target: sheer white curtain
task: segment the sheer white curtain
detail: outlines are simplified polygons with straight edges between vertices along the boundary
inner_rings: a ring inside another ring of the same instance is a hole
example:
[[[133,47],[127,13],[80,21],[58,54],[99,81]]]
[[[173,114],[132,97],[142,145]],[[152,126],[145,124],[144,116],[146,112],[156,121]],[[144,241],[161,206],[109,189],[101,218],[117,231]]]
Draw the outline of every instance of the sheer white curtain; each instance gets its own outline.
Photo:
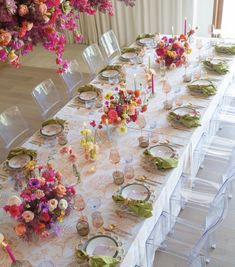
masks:
[[[154,33],[158,32],[163,33],[171,33],[172,25],[174,29],[175,34],[183,32],[183,23],[184,17],[187,17],[188,22],[192,25],[193,17],[193,2],[196,0],[136,0],[136,6],[132,8],[131,7],[127,7],[122,3],[116,0],[112,0],[115,11],[115,16],[111,17],[107,15],[97,12],[96,16],[88,16],[81,13],[79,24],[81,32],[84,36],[84,43],[89,44],[98,42],[100,35],[110,29],[113,29],[119,40],[121,46],[128,45],[133,42],[138,34],[143,33]],[[69,41],[73,41],[70,37]]]

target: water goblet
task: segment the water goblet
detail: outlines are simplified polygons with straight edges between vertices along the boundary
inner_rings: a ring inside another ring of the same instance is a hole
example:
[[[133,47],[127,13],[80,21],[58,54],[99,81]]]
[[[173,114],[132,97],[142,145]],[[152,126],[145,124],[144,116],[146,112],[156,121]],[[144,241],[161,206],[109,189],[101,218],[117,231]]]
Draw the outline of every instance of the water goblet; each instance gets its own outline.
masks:
[[[113,172],[113,176],[114,182],[115,184],[120,185],[124,182],[124,176],[123,172],[117,170],[117,165],[120,161],[120,156],[119,152],[116,148],[112,148],[110,151],[109,159],[111,163],[115,165],[115,171]]]
[[[94,211],[100,208],[101,204],[101,202],[100,198],[96,197],[91,197],[93,198],[89,198],[87,201],[87,207]]]
[[[168,94],[171,90],[171,84],[170,86],[169,82],[165,81],[164,80],[162,89],[163,91],[166,95],[166,99],[163,104],[164,104],[164,108],[167,110],[171,109],[172,108],[172,104],[171,101],[168,100]]]
[[[165,60],[161,60],[160,63],[160,75],[162,79],[160,80],[165,81],[166,71],[166,69]]]
[[[86,205],[84,198],[81,196],[83,195],[77,194],[74,199],[74,209],[80,212],[81,211],[83,211],[85,209]]]
[[[127,164],[124,169],[124,175],[126,179],[130,179],[134,178],[135,173],[134,175],[134,169],[131,165]]]

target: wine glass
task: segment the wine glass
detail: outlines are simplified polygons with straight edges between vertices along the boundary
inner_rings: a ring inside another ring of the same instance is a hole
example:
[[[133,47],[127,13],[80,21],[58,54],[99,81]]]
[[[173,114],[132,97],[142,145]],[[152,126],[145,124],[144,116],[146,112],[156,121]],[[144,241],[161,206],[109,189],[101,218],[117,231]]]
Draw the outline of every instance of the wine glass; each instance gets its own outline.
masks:
[[[162,79],[163,82],[165,79],[166,73],[166,69],[165,60],[161,60],[160,63],[160,75]]]
[[[85,209],[86,205],[84,198],[81,196],[83,195],[77,194],[74,199],[74,209],[80,212],[81,211],[83,211]]]
[[[199,56],[198,57],[200,62],[201,58],[201,50],[203,46],[203,42],[202,39],[197,39],[196,42],[196,48],[197,48],[199,52]]]
[[[100,208],[101,204],[101,202],[100,198],[96,197],[91,197],[93,198],[89,198],[87,201],[87,207],[94,211]]]
[[[117,75],[115,75],[110,77],[109,76],[108,81],[110,85],[114,85],[118,84],[119,80],[119,76]]]
[[[134,178],[134,174],[135,176],[134,171],[134,170],[133,166],[132,166],[128,164],[127,164],[124,169],[124,176],[126,179],[130,179]]]
[[[117,165],[120,161],[120,156],[119,152],[117,148],[111,148],[109,158],[110,162],[115,165],[116,169],[117,172]]]
[[[162,91],[163,89],[163,91],[166,95],[166,100],[167,102],[168,94],[171,90],[171,84],[170,86],[169,82],[165,81],[163,84]]]
[[[142,131],[146,126],[146,121],[144,115],[140,114],[138,117],[137,121],[136,122],[136,123],[139,127],[141,131],[141,137],[142,135]]]
[[[96,211],[95,211],[91,214],[92,220],[92,225],[97,229],[98,229],[103,226],[104,222],[103,217],[101,213],[102,212]]]

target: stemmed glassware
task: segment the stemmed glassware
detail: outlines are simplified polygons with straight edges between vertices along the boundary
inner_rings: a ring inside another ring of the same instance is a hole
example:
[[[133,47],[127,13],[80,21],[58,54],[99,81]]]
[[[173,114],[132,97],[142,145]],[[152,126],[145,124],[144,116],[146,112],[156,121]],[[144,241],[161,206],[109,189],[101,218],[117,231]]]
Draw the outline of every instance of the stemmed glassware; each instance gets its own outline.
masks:
[[[164,80],[162,89],[165,94],[166,94],[166,100],[164,102],[164,107],[167,111],[168,110],[172,108],[172,104],[168,99],[168,94],[171,90],[171,84],[170,86],[169,82],[165,81]]]
[[[74,209],[80,212],[84,210],[86,206],[86,204],[84,198],[83,199],[82,195],[78,194],[75,196],[74,203]]]
[[[166,69],[165,60],[161,60],[160,63],[160,72],[161,80],[164,81],[165,81],[166,71]]]
[[[201,59],[201,50],[203,46],[203,42],[202,39],[197,39],[196,42],[196,48],[198,49],[199,53],[198,58],[200,63]]]
[[[138,138],[139,142],[139,147],[144,148],[148,147],[149,145],[149,136],[147,135],[148,136],[143,136],[142,130],[143,132],[143,130],[146,126],[146,121],[144,116],[140,114],[136,122],[136,123],[139,127],[141,132],[141,136]]]

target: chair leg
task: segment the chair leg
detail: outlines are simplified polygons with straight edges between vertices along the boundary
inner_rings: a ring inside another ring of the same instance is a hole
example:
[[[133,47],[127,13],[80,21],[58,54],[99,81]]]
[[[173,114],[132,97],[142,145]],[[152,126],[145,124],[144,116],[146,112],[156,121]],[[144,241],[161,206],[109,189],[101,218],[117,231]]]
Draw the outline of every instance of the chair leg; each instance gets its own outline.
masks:
[[[212,233],[209,237],[210,247],[211,249],[215,249],[216,247],[216,234],[217,233],[213,232]]]
[[[233,195],[233,185],[231,182],[230,185],[229,184],[227,191],[228,189],[228,199],[232,199]]]
[[[209,238],[208,238],[205,245],[205,260],[206,264],[209,264],[210,262],[210,245]]]

